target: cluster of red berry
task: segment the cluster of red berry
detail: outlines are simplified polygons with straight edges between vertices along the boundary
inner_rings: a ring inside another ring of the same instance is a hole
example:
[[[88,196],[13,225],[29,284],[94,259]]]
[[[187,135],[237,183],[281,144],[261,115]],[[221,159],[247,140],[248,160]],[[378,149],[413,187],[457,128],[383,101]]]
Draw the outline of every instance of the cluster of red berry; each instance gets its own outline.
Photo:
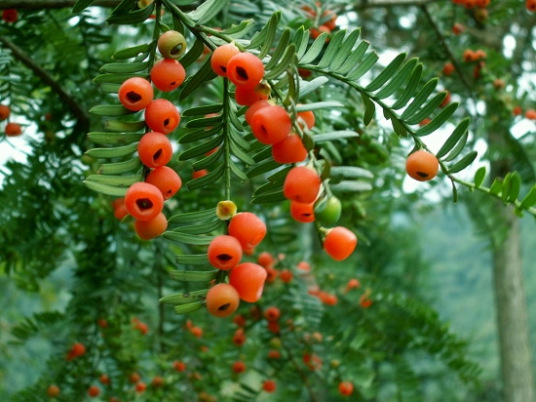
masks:
[[[232,216],[228,226],[228,234],[216,236],[209,245],[207,251],[207,256],[211,265],[218,269],[229,272],[229,283],[220,283],[210,288],[206,296],[206,303],[209,313],[218,317],[226,317],[232,314],[238,308],[240,300],[252,303],[258,301],[261,297],[267,275],[266,270],[260,265],[250,262],[240,262],[244,253],[251,254],[256,246],[264,239],[267,230],[264,222],[255,214],[248,212],[243,212]]]
[[[18,136],[22,134],[22,128],[20,124],[13,122],[7,122],[4,129],[5,135],[11,137]],[[4,121],[8,119],[11,113],[11,109],[8,106],[0,104],[0,121]]]
[[[171,101],[164,99],[154,99],[153,85],[162,92],[169,92],[180,86],[184,81],[186,75],[183,66],[176,60],[186,51],[186,42],[182,34],[176,31],[170,30],[161,35],[158,41],[158,48],[163,59],[154,64],[150,72],[151,82],[141,77],[134,77],[126,80],[121,86],[118,93],[119,99],[125,108],[134,111],[144,110],[145,123],[151,131],[143,135],[138,145],[138,156],[146,168],[150,170],[146,176],[144,182],[138,182],[129,187],[124,199],[114,200],[114,211],[116,218],[121,219],[129,213],[135,218],[135,230],[139,237],[147,240],[161,235],[167,228],[167,219],[162,212],[164,201],[170,198],[178,192],[182,185],[181,179],[175,170],[167,166],[173,155],[173,148],[167,136],[177,128],[181,119],[180,113]]]

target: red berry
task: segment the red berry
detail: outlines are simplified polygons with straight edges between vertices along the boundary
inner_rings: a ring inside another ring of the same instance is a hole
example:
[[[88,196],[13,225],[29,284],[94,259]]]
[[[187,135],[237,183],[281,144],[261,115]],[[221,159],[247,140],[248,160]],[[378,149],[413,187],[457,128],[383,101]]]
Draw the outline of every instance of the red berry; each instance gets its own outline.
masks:
[[[281,141],[272,145],[272,156],[275,161],[282,164],[287,163],[298,163],[304,161],[307,157],[307,150],[304,145],[301,139],[296,133],[291,133]]]
[[[148,221],[156,217],[156,216],[162,212],[164,200],[161,191],[155,186],[148,183],[138,182],[130,186],[125,195],[125,205],[129,213],[136,219],[141,221],[143,220]]]
[[[227,76],[235,85],[245,87],[254,88],[262,80],[264,73],[264,66],[261,60],[256,56],[250,53],[238,53],[229,59],[227,66]]]
[[[134,224],[135,232],[141,239],[148,240],[158,237],[166,231],[168,224],[168,222],[166,217],[161,211],[157,216],[149,220],[136,220]]]
[[[345,396],[349,396],[353,393],[354,389],[353,383],[345,381],[347,382],[343,382],[339,383],[338,388],[341,395]]]
[[[206,296],[206,305],[209,313],[217,317],[227,317],[235,312],[239,305],[239,294],[233,286],[225,283],[220,283],[210,288]]]
[[[153,88],[149,81],[140,77],[134,77],[126,80],[120,87],[118,94],[120,102],[122,103],[124,107],[132,111],[138,111],[143,109],[148,106],[153,99],[154,93]]]
[[[240,53],[239,49],[233,44],[227,44],[217,47],[212,54],[211,59],[211,66],[214,72],[218,75],[225,77],[227,76],[227,66],[230,59],[234,56]]]
[[[346,259],[354,250],[357,244],[357,238],[353,232],[346,228],[341,226],[337,226],[329,230],[323,242],[323,248],[334,260],[339,261]]]
[[[284,195],[288,200],[304,203],[311,203],[315,201],[320,190],[321,180],[316,171],[307,167],[299,166],[301,167],[295,167],[289,171],[285,179],[283,189]]]
[[[232,270],[229,277],[229,282],[237,291],[241,299],[247,302],[253,303],[259,300],[262,294],[267,275],[266,269],[254,263],[247,262],[235,266]]]
[[[0,105],[0,121],[6,120],[9,117],[10,113],[10,109],[8,106],[4,105]]]
[[[409,176],[416,180],[421,181],[427,181],[433,179],[437,175],[439,168],[439,164],[438,160],[436,156],[426,151],[421,149],[416,151],[408,156],[406,163],[406,171]]]
[[[235,215],[231,220],[228,227],[229,234],[237,239],[240,243],[243,249],[251,249],[255,247],[264,239],[267,230],[264,222],[254,214],[249,212],[243,212]]]
[[[285,139],[290,133],[292,123],[290,117],[287,112],[282,106],[276,105],[268,105],[257,110],[253,115],[251,119],[251,127],[254,135],[262,144],[275,144]]]
[[[171,59],[162,59],[153,66],[150,73],[151,80],[155,87],[164,92],[168,92],[173,90],[180,86],[184,82],[186,74],[184,67],[177,60]]]
[[[263,390],[269,393],[271,393],[275,392],[276,388],[276,382],[273,380],[265,380],[262,385]]]
[[[207,253],[209,262],[215,267],[219,269],[226,270],[232,269],[234,267],[239,263],[242,257],[242,248],[239,241],[235,237],[227,235],[221,235],[215,237],[211,242],[208,247]]]
[[[173,153],[172,145],[168,138],[165,135],[158,132],[149,132],[143,135],[138,145],[138,155],[142,163],[149,168],[155,168],[166,165],[171,160]]]
[[[180,113],[174,105],[169,100],[161,98],[154,100],[146,107],[145,114],[145,120],[148,127],[153,131],[164,134],[168,134],[175,130],[179,124],[181,119]]]
[[[17,123],[11,122],[6,124],[5,128],[5,132],[6,136],[18,136],[22,134],[22,127]]]
[[[182,181],[176,171],[167,166],[162,166],[156,168],[150,172],[147,176],[145,181],[150,184],[155,185],[161,191],[163,196],[165,200],[169,199],[179,191],[182,185]]]

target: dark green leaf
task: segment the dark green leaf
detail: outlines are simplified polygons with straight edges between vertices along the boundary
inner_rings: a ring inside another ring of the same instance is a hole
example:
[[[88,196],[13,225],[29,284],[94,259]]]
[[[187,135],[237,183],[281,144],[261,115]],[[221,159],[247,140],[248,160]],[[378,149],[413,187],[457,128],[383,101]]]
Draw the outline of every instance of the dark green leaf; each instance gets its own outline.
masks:
[[[434,78],[427,82],[421,90],[417,94],[413,100],[409,105],[404,111],[401,116],[402,120],[406,120],[410,116],[414,115],[421,106],[428,98],[434,90],[439,80],[438,78]]]
[[[411,77],[406,87],[402,93],[399,99],[392,105],[392,109],[396,110],[404,107],[414,94],[417,89],[421,79],[423,67],[422,63],[418,63],[412,73]]]
[[[183,281],[209,281],[215,278],[219,271],[218,270],[202,271],[177,270],[176,270],[170,271],[170,275],[172,279]],[[206,255],[203,255],[205,262],[209,263]],[[179,259],[186,256],[178,256]]]
[[[388,83],[374,96],[378,99],[382,99],[386,98],[390,96],[396,91],[406,82],[411,75],[415,69],[418,62],[418,58],[413,58],[406,62],[403,67],[398,70],[394,77],[392,77]]]
[[[331,39],[328,44],[326,49],[322,57],[318,63],[317,62],[317,67],[322,68],[327,68],[331,62],[335,61],[338,57],[342,57],[342,61],[338,60],[342,63],[349,53],[345,54],[342,53],[341,44],[347,31],[343,30],[339,30]]]
[[[120,50],[114,53],[112,57],[113,59],[118,60],[128,59],[131,58],[136,57],[141,54],[147,53],[150,49],[150,45],[148,44],[142,44],[136,46],[125,49]]]
[[[184,82],[180,88],[182,88],[181,93],[180,91],[179,99],[182,100],[186,98],[206,82],[216,77],[216,75],[213,70],[210,63],[210,58],[207,59],[201,68],[192,76]]]
[[[454,102],[449,104],[440,111],[429,123],[418,129],[415,133],[418,136],[423,136],[428,135],[440,128],[450,117],[458,107],[458,103]]]
[[[364,92],[360,92],[363,103],[365,107],[365,111],[364,115],[363,122],[365,126],[368,126],[374,117],[375,113],[375,105],[370,99]]]
[[[194,235],[186,233],[182,233],[177,231],[167,231],[162,234],[163,237],[172,241],[193,245],[208,245],[213,240],[214,236],[204,236]]]
[[[344,75],[354,68],[360,61],[362,57],[363,57],[370,46],[370,43],[367,41],[362,41],[352,53],[341,66],[337,69],[337,73]]]
[[[96,0],[77,0],[77,1],[75,4],[72,9],[72,13],[75,14],[79,13],[85,9],[93,4]]]
[[[453,147],[457,144],[460,139],[467,131],[469,125],[470,119],[466,118],[462,120],[445,142],[436,155],[439,158],[441,158],[453,149]]]
[[[208,22],[217,15],[228,2],[228,0],[207,0],[200,5],[197,9],[187,14],[191,19],[199,24],[204,24]]]
[[[358,79],[368,72],[376,63],[380,57],[375,52],[371,52],[366,56],[358,66],[358,67],[352,70],[347,74],[346,78],[351,81],[354,81]]]
[[[124,197],[129,187],[120,187],[114,186],[87,180],[83,182],[88,188],[92,190],[100,193],[117,197]]]
[[[477,152],[475,151],[471,151],[471,152],[463,157],[463,158],[448,169],[449,173],[456,173],[464,169],[470,165],[476,158],[477,156]]]
[[[198,301],[190,303],[177,305],[173,307],[176,314],[184,314],[194,312],[200,309],[204,305],[200,302]]]
[[[476,171],[474,178],[474,184],[476,188],[479,188],[482,184],[486,175],[486,168],[483,166]]]
[[[406,53],[401,53],[395,57],[389,65],[364,89],[367,91],[372,92],[377,90],[385,84],[389,79],[393,77],[393,76],[404,61],[406,57]]]

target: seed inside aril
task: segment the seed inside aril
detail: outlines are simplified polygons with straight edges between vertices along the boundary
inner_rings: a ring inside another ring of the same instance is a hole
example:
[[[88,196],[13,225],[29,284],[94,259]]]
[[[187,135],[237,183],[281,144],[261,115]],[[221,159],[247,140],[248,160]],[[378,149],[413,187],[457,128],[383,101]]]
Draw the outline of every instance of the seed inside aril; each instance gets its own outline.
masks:
[[[142,99],[142,96],[137,93],[133,91],[131,91],[126,94],[127,98],[132,102],[136,102]]]
[[[170,122],[170,120],[169,119],[165,119],[163,124],[165,125],[163,126],[168,126]]]
[[[153,160],[155,161],[160,157],[162,153],[162,149],[159,149],[158,151],[153,154]]]
[[[218,260],[224,261],[228,261],[232,259],[233,257],[231,255],[227,254],[220,254],[217,256]]]
[[[419,175],[421,177],[426,178],[430,175],[426,174],[428,173],[422,172],[418,171],[420,172],[416,172],[418,176]]]
[[[141,210],[153,208],[153,203],[150,199],[144,198],[136,200],[136,203]]]
[[[225,303],[227,304],[222,305],[219,307],[218,308],[219,311],[223,311],[227,310],[230,306],[231,304],[229,303]]]
[[[248,76],[246,70],[242,67],[237,67],[237,74],[243,79],[247,81],[248,80]]]
[[[178,54],[180,54],[182,50],[183,46],[183,44],[181,43],[172,48],[170,53],[173,55]]]

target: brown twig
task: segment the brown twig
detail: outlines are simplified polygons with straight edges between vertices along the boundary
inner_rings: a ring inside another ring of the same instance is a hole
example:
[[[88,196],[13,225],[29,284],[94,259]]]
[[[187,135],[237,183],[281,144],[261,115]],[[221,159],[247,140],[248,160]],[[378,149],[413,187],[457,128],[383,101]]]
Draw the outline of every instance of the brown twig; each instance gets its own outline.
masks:
[[[87,129],[89,128],[90,120],[89,116],[85,109],[81,107],[78,103],[54,78],[50,73],[45,70],[31,58],[21,49],[6,37],[0,37],[0,42],[2,43],[11,50],[13,57],[19,61],[28,68],[56,93],[64,104],[66,104],[80,124]]]

